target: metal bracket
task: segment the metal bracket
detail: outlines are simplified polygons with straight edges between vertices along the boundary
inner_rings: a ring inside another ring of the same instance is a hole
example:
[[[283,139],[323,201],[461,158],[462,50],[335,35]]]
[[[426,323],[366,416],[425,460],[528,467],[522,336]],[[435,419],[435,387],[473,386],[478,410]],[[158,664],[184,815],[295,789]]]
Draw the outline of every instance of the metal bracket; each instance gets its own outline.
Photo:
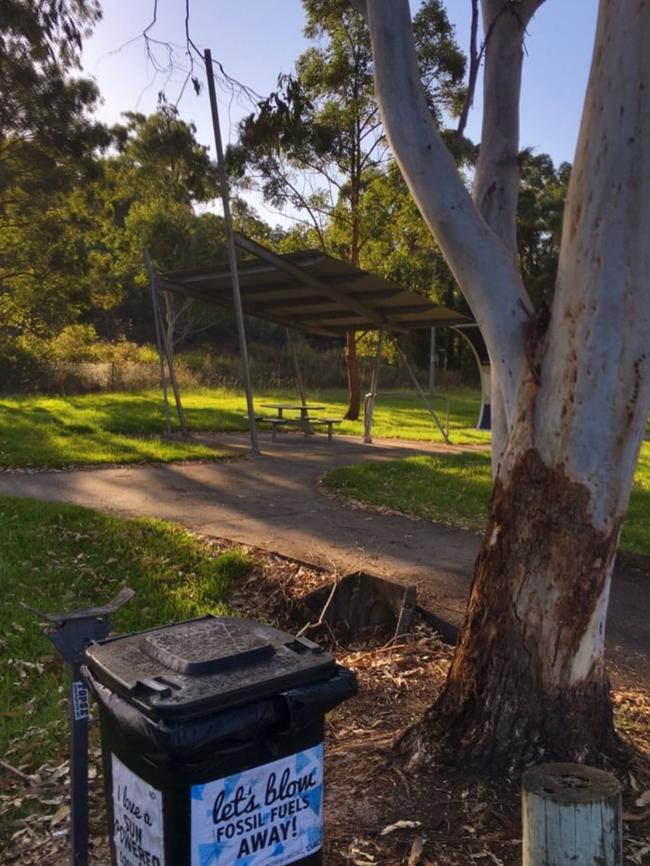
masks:
[[[125,587],[110,602],[102,606],[63,612],[50,613],[41,611],[23,602],[22,607],[55,627],[46,630],[47,636],[70,667],[71,681],[70,706],[71,736],[70,766],[71,784],[71,866],[88,866],[88,733],[89,701],[87,688],[81,677],[81,668],[87,646],[94,641],[102,640],[107,637],[111,629],[109,617],[136,595],[132,589]]]

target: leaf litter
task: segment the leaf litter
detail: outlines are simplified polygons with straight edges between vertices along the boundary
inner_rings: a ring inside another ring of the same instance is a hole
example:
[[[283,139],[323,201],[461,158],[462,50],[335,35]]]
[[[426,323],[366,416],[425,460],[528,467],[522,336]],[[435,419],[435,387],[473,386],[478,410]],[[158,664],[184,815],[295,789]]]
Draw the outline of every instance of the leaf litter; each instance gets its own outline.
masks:
[[[326,724],[326,785],[324,862],[330,866],[465,866],[470,863],[517,866],[521,863],[519,789],[505,781],[468,776],[464,771],[432,766],[415,777],[406,771],[393,748],[403,730],[421,715],[443,685],[452,652],[426,621],[417,618],[409,636],[389,643],[385,634],[370,634],[347,646],[338,645],[335,634],[324,632],[317,638],[335,652],[338,661],[357,672],[360,693],[328,716]],[[66,754],[34,767],[29,757],[39,739],[45,743],[52,734],[48,729],[27,728],[20,739],[12,743],[0,762],[0,861],[4,864],[68,866],[68,851],[70,766]],[[310,591],[338,576],[293,560],[252,550],[257,562],[252,575],[233,589],[227,602],[233,611],[295,633],[310,620],[302,599]],[[615,693],[615,705],[619,722],[637,750],[638,759],[623,783],[625,803],[625,864],[644,866],[650,861],[650,696],[637,691]],[[107,866],[109,859],[100,754],[96,728],[91,736],[89,798],[90,824],[90,864]],[[218,553],[231,545],[208,539]]]

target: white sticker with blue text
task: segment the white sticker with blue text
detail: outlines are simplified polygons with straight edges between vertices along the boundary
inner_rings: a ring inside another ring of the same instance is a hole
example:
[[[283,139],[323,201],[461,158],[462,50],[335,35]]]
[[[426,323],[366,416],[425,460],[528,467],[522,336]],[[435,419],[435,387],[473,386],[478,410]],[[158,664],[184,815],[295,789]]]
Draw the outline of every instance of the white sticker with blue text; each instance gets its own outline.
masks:
[[[323,825],[323,744],[312,748],[207,784],[191,786],[191,866],[286,866],[320,849],[322,845]]]
[[[115,848],[115,861],[118,866],[165,866],[164,849],[163,814],[162,794],[137,775],[112,753],[113,840]]]

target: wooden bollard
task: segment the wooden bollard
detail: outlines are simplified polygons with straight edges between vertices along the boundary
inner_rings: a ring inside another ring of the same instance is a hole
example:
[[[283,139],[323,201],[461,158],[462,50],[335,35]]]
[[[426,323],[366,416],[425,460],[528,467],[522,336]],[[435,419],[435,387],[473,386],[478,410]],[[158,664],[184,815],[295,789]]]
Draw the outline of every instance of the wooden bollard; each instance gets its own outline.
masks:
[[[583,765],[568,763],[555,763],[536,766],[526,771],[522,778],[522,866],[622,866],[622,805],[620,784],[612,774]]]

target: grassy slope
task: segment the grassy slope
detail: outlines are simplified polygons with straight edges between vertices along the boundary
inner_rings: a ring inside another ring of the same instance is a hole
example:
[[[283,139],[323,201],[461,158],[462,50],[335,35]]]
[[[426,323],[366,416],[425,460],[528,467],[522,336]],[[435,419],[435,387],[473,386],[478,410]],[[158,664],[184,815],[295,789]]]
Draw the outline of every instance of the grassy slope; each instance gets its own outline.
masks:
[[[236,550],[217,555],[181,528],[160,521],[144,520],[127,521],[82,508],[1,496],[0,581],[3,590],[0,603],[0,644],[3,660],[0,676],[0,753],[13,763],[33,765],[65,748],[67,687],[66,673],[36,619],[19,606],[23,600],[42,610],[71,609],[109,600],[126,583],[136,591],[136,596],[113,620],[118,631],[138,630],[211,612],[224,613],[222,599],[230,581],[249,572],[253,562],[247,554]]]
[[[75,464],[97,464],[109,462],[140,462],[216,458],[224,454],[202,445],[164,442],[160,438],[164,425],[160,394],[154,391],[136,393],[106,393],[67,397],[36,397],[0,398],[0,467],[50,466],[57,467]],[[235,392],[193,389],[183,393],[183,401],[190,430],[226,432],[247,430],[245,396]],[[443,439],[418,400],[383,397],[377,403],[374,432],[376,436],[439,441]],[[452,440],[457,443],[488,443],[490,434],[473,430],[480,402],[472,391],[459,391],[452,394]],[[342,417],[345,410],[345,393],[339,392],[310,393],[309,401],[324,404],[323,417]],[[274,415],[273,410],[262,408],[264,402],[295,401],[296,395],[288,391],[268,391],[257,395],[255,408],[263,414]],[[346,422],[336,427],[342,434],[362,435],[362,421]]]
[[[333,491],[373,505],[384,506],[436,522],[478,530],[483,527],[486,519],[491,486],[489,455],[481,453],[470,454],[413,456],[402,460],[378,464],[357,465],[334,470],[323,479],[324,486]],[[650,442],[643,442],[627,519],[621,536],[621,547],[626,550],[650,556]]]

